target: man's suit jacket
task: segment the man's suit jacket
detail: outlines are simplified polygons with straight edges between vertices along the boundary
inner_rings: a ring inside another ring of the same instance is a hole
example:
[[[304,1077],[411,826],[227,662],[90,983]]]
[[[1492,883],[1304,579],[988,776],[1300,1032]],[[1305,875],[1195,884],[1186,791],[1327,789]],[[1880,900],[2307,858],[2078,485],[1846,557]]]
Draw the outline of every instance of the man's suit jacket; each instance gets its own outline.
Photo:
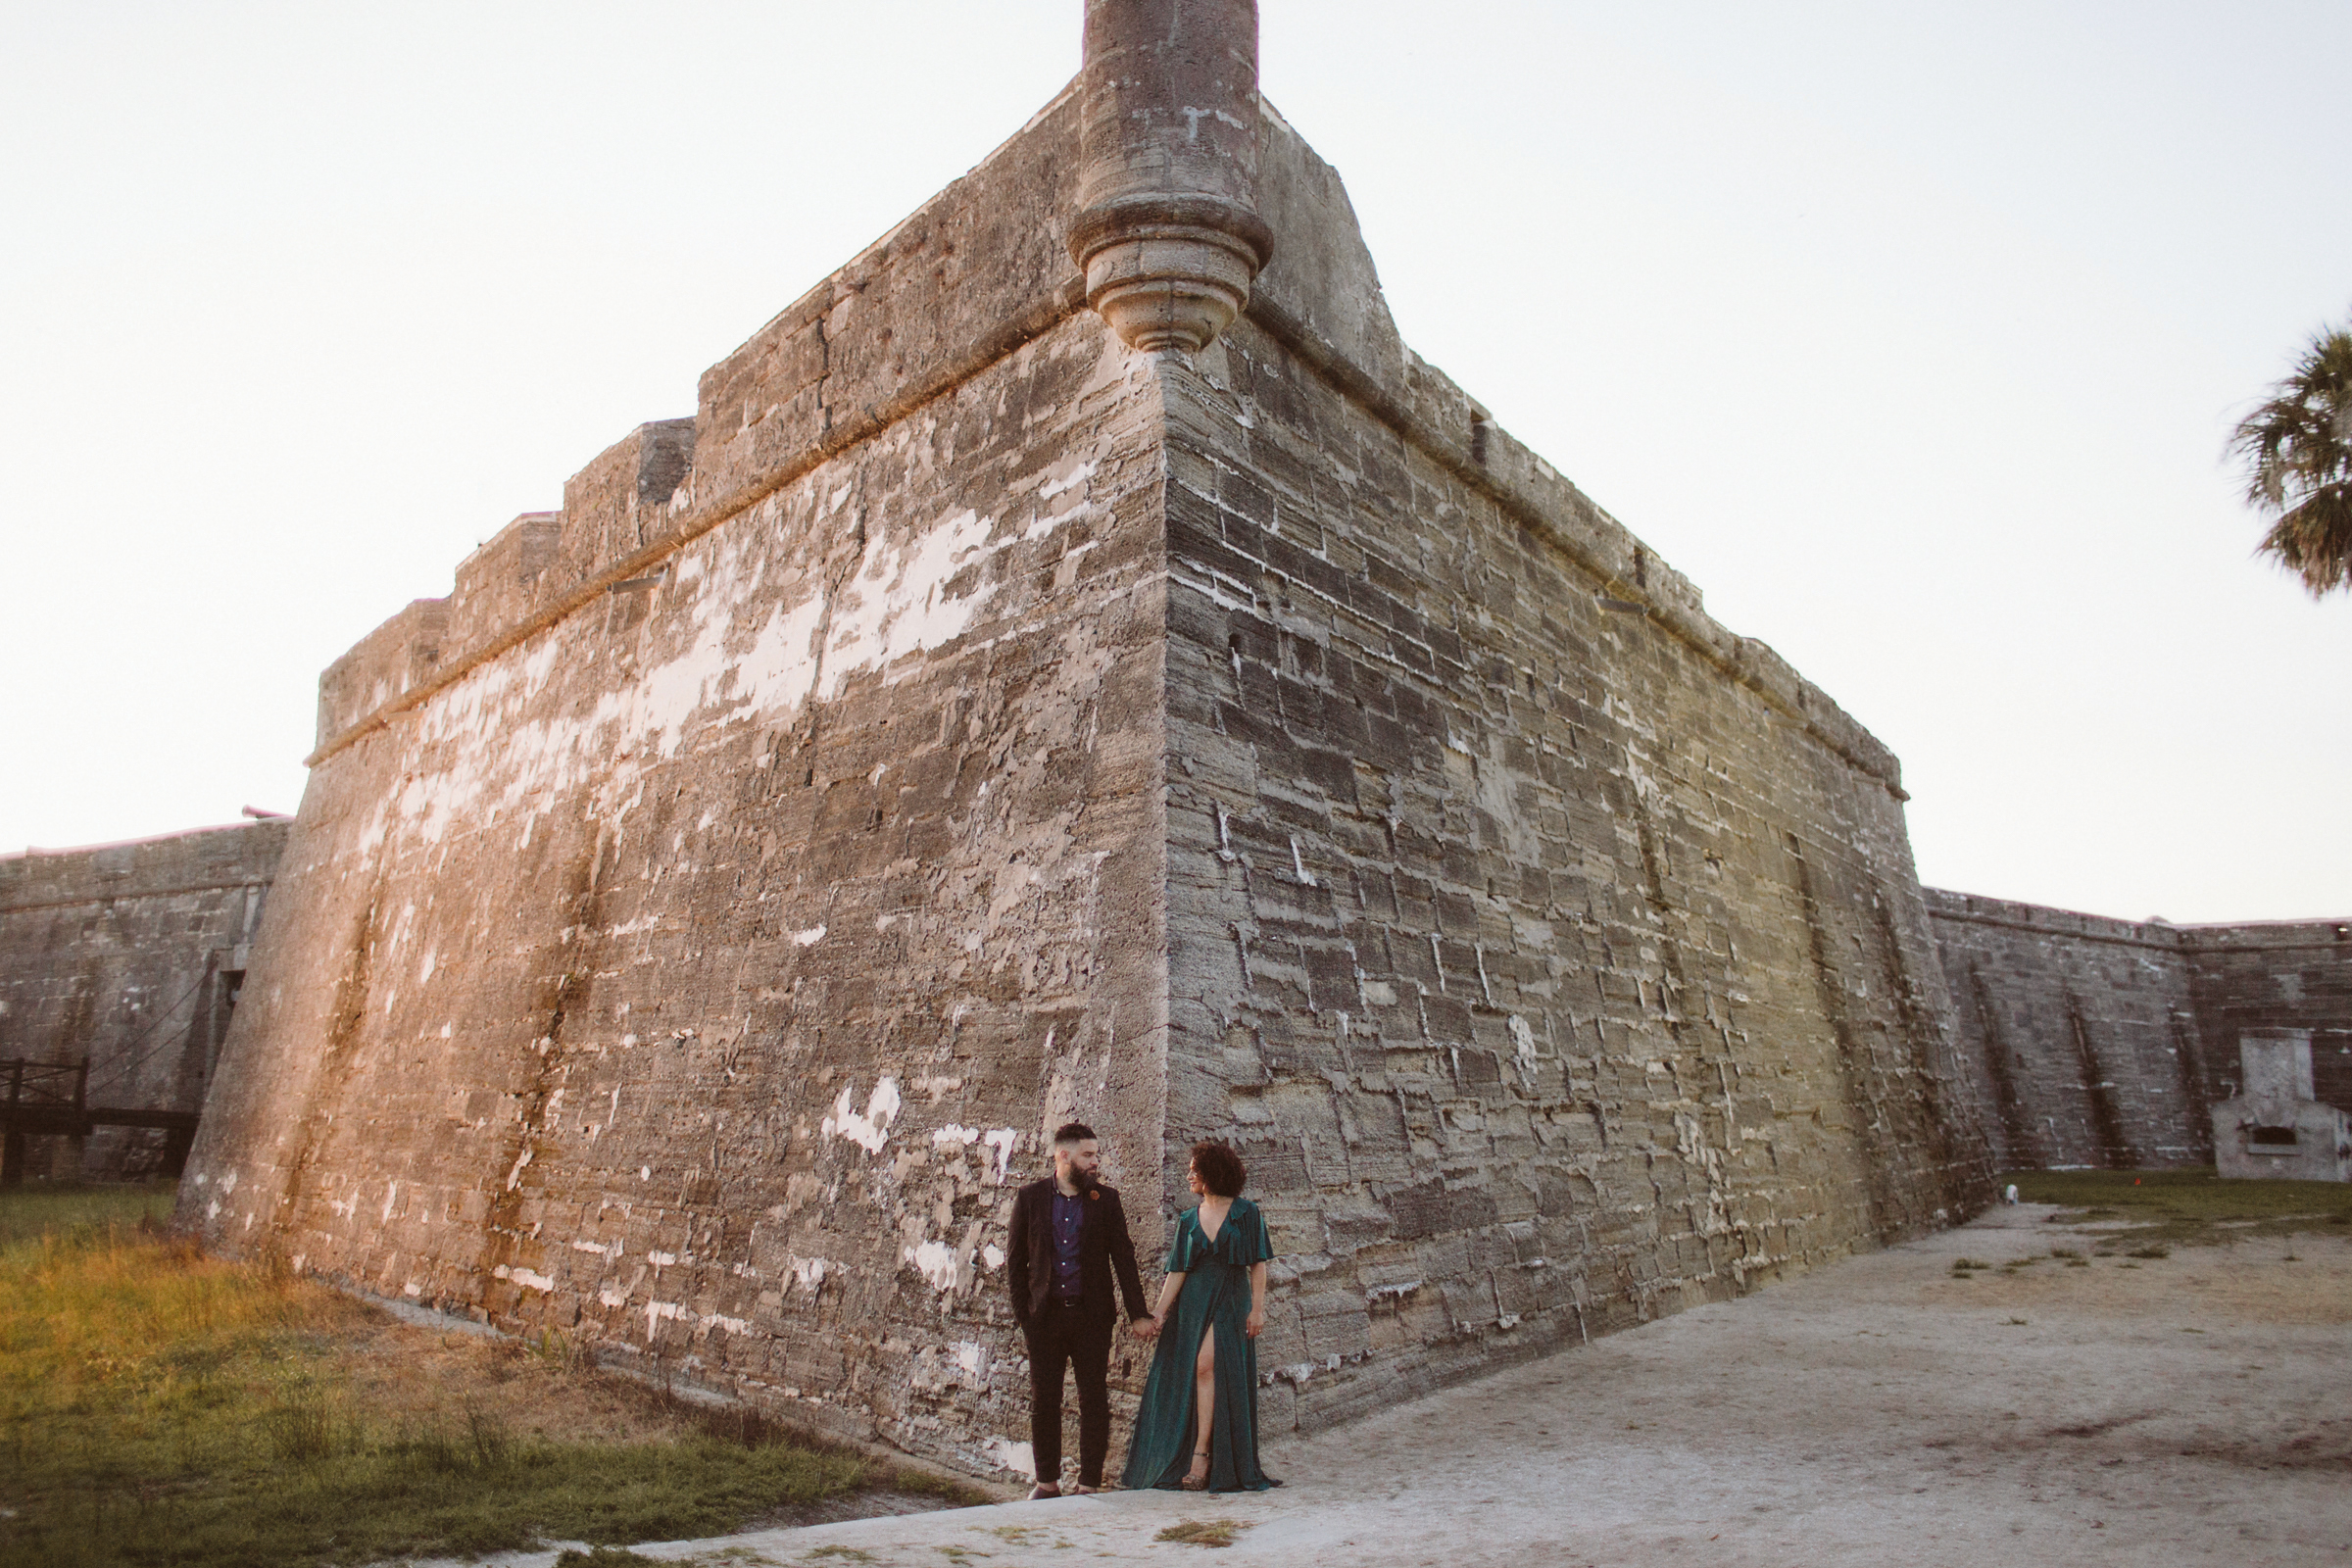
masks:
[[[1113,1272],[1126,1298],[1131,1320],[1149,1316],[1132,1242],[1118,1193],[1108,1186],[1098,1186],[1084,1197],[1084,1218],[1079,1239],[1084,1314],[1091,1327],[1107,1329],[1114,1322]],[[1049,1176],[1020,1188],[1014,1200],[1008,1246],[1009,1278],[1013,1314],[1025,1332],[1051,1308],[1054,1289],[1056,1261],[1052,1220],[1054,1180]]]

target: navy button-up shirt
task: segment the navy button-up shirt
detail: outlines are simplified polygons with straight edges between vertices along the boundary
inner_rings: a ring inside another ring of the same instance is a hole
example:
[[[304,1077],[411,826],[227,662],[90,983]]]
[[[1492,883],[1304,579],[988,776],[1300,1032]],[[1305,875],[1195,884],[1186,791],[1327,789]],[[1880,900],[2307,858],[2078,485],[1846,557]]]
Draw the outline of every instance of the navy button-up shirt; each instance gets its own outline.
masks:
[[[1055,1256],[1055,1296],[1064,1300],[1077,1300],[1083,1294],[1080,1242],[1084,1219],[1085,1197],[1064,1195],[1056,1189],[1053,1196],[1052,1226]]]

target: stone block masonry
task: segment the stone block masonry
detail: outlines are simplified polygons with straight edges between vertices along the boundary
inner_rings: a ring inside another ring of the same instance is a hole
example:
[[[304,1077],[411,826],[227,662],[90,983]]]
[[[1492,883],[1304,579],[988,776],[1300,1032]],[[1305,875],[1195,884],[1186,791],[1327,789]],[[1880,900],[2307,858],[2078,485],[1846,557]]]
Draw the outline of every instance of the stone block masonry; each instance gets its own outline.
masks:
[[[1929,888],[1926,897],[1966,1062],[2002,1168],[2164,1167],[2213,1163],[2212,1107],[2239,1094],[2242,1036],[2280,1028],[2309,1032],[2317,1100],[2352,1109],[2352,920],[2177,926],[2159,921],[2133,922]]]
[[[1020,1346],[999,1298],[1005,1204],[1056,1121],[1081,1115],[1114,1129],[1109,1175],[1157,1197],[1164,1023],[1159,382],[1153,368],[1082,315],[1049,222],[1076,128],[1066,96],[1023,136],[708,373],[696,419],[645,426],[572,480],[560,517],[523,517],[465,565],[452,600],[408,611],[326,673],[315,774],[281,876],[232,1083],[216,1099],[183,1199],[183,1218],[218,1247],[269,1250],[366,1291],[593,1341],[602,1356],[757,1399],[827,1428],[996,1473],[1024,1464]],[[1020,243],[992,234],[1026,214]]]
[[[1335,179],[1293,136],[1267,143],[1277,234],[1317,237],[1315,297],[1277,262],[1247,320],[1168,379],[1169,1118],[1171,1149],[1209,1133],[1240,1140],[1275,1226],[1282,1291],[1262,1352],[1278,1378],[1270,1408],[1304,1427],[1377,1406],[1468,1370],[1733,1294],[1827,1256],[1951,1222],[1981,1201],[1987,1173],[1911,864],[1893,760],[1819,693],[1703,616],[1696,593],[1393,337]]]
[[[0,856],[0,1057],[65,1065],[88,1061],[86,1099],[91,1104],[188,1113],[200,1110],[223,1044],[276,865],[292,824],[275,818],[114,845]],[[188,1146],[162,1128],[106,1125],[84,1137],[37,1136],[24,1139],[23,1174],[34,1179],[134,1179],[173,1170]]]
[[[1100,30],[1140,59],[1151,43],[1256,116],[1219,129],[1206,195],[1129,143],[1183,134],[1186,97],[1085,76],[1004,148],[705,374],[695,418],[644,425],[461,567],[455,594],[406,611],[325,674],[315,765],[179,1210],[205,1241],[526,1333],[560,1328],[604,1355],[986,1474],[1025,1471],[1026,1379],[1001,1278],[1009,1198],[1068,1116],[1096,1123],[1148,1252],[1159,1247],[1194,1137],[1237,1140],[1283,1253],[1265,1348],[1267,1419],[1298,1427],[1958,1218],[1989,1198],[1989,1166],[1908,853],[1894,760],[1767,650],[1708,620],[1693,590],[1398,342],[1338,179],[1253,93],[1254,38],[1199,49],[1141,12]],[[1246,4],[1181,11],[1233,24]],[[1137,179],[1088,179],[1111,156]]]

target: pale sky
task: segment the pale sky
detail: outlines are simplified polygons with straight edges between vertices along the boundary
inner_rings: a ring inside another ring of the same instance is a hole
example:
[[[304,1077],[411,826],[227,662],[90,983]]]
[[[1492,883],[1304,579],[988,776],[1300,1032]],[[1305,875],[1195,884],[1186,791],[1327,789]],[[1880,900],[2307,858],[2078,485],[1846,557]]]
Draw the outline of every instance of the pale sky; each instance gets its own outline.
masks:
[[[1263,89],[1347,182],[1405,339],[1699,586],[1720,621],[1773,645],[1902,757],[1922,879],[1967,891],[2176,922],[2352,914],[2352,596],[2320,603],[2249,552],[2260,531],[2221,456],[2229,428],[2320,325],[2352,318],[2352,5],[2327,3],[1466,5],[1263,0]],[[563,479],[641,421],[692,413],[697,373],[1018,128],[1077,69],[1079,0],[939,4],[36,4],[6,0],[0,70],[0,510],[15,585],[2,617],[0,849],[117,840],[296,807],[320,668],[412,598],[446,594],[456,563],[516,514],[559,506]]]

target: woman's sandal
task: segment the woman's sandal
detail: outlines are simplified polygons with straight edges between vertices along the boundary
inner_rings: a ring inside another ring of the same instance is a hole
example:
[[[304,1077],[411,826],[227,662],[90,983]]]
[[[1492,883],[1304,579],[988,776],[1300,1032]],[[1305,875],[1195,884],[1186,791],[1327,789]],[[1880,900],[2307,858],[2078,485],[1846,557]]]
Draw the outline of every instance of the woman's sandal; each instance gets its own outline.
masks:
[[[1209,1483],[1209,1454],[1204,1450],[1195,1450],[1193,1470],[1179,1482],[1181,1490],[1192,1492],[1205,1491]]]

